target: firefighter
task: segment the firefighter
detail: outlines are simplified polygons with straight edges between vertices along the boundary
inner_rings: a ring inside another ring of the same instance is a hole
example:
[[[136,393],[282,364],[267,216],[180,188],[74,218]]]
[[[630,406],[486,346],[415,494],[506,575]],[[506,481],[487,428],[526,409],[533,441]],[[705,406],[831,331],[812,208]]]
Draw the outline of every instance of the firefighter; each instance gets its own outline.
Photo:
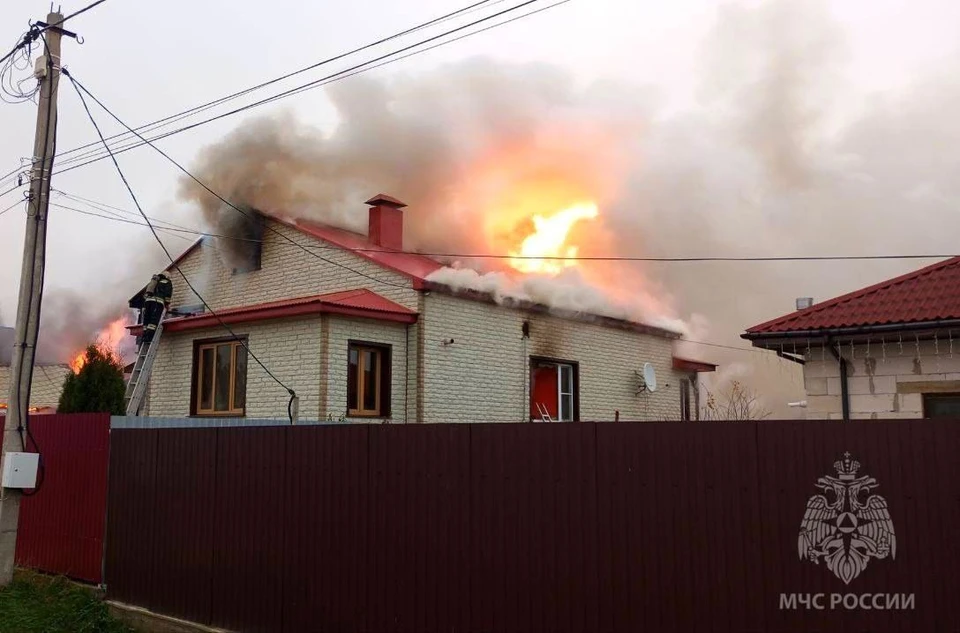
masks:
[[[149,344],[153,339],[165,309],[167,308],[172,297],[172,283],[168,277],[162,274],[153,275],[145,290],[144,297],[144,312],[142,341]]]

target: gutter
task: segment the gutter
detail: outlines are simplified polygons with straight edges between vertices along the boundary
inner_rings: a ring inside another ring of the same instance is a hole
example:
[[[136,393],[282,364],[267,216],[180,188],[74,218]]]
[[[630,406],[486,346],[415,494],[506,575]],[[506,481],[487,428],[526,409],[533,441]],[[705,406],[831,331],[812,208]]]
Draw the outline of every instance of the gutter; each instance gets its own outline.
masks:
[[[849,398],[847,368],[847,362],[838,349],[833,346],[832,342],[828,339],[825,344],[830,350],[833,356],[837,359],[839,363],[841,394],[842,415],[844,421],[850,421]]]

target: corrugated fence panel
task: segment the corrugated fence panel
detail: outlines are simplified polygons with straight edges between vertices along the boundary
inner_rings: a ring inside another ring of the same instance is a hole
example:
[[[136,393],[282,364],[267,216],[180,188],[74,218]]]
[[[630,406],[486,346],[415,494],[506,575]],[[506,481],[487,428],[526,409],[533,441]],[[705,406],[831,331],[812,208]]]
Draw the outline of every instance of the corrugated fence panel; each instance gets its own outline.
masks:
[[[468,520],[468,499],[463,495],[469,476],[469,430],[450,425],[434,429],[428,426],[375,428],[370,432],[369,487],[369,510],[371,517],[367,530],[368,568],[372,570],[367,579],[368,630],[409,632],[464,630],[468,624],[468,610],[460,597],[468,595],[467,558],[470,544],[462,539]]]
[[[279,562],[288,530],[284,521],[283,502],[285,498],[286,440],[289,428],[279,427],[218,429],[217,470],[213,529],[212,592],[211,625],[232,630],[273,632],[278,630],[282,621],[283,570]]]
[[[732,630],[747,630],[756,623],[755,615],[739,600],[730,599],[734,593],[747,592],[760,589],[760,553],[752,536],[758,535],[757,483],[754,469],[754,427],[748,424],[708,425],[682,425],[667,423],[597,425],[598,500],[600,563],[600,631],[628,631],[651,627],[656,630],[696,630],[711,622],[722,622]]]
[[[592,629],[598,619],[596,560],[596,524],[584,525],[586,517],[596,517],[595,444],[595,425],[471,425],[471,447],[470,506],[473,556],[467,569],[470,576],[471,625],[468,630],[528,630],[579,631]]]
[[[43,467],[41,487],[35,494],[23,497],[20,512],[16,558],[17,565],[95,583],[101,582],[102,559],[106,506],[109,441],[109,416],[105,414],[60,414],[30,416],[30,430],[40,449]],[[36,450],[31,442],[27,450]]]
[[[106,561],[105,580],[110,599],[150,608],[162,590],[157,587],[154,580],[158,562],[155,552],[155,544],[158,507],[156,499],[159,491],[157,476],[157,446],[159,430],[112,430],[111,436],[109,496],[108,501]]]
[[[805,422],[560,424],[372,425],[242,428],[118,429],[112,435],[106,578],[110,597],[227,629],[250,631],[922,631],[953,630],[960,619],[959,545],[954,535],[960,519],[960,422],[909,421]],[[826,567],[800,558],[797,543],[808,501],[847,451],[861,464],[857,475],[874,477],[858,500],[877,493],[887,500],[896,533],[896,556],[869,560],[861,575],[845,584]],[[832,604],[834,594],[842,600],[914,595],[913,609],[878,609]],[[824,609],[782,601],[820,595]]]
[[[155,587],[150,609],[192,621],[205,622],[210,621],[212,589],[211,578],[213,556],[216,482],[217,429],[172,429],[157,434],[156,489],[154,520],[154,558],[156,565],[152,578]]]
[[[314,428],[298,427],[289,430],[287,437],[287,455],[286,482],[282,487],[286,508],[284,517],[285,533],[283,558],[278,562],[282,566],[284,593],[283,628],[288,631],[361,631],[366,628],[367,606],[367,583],[370,578],[368,531],[371,522],[376,520],[376,509],[370,506],[368,476],[368,425],[342,425],[328,427],[320,434]]]

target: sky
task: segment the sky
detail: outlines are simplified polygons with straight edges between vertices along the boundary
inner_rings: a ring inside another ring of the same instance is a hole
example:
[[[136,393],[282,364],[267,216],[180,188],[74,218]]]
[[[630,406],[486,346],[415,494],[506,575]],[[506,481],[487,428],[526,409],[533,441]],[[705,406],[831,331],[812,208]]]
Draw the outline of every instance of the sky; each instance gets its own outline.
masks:
[[[948,0],[757,2],[572,0],[562,6],[348,79],[337,85],[369,80],[417,87],[481,58],[496,68],[546,68],[562,74],[584,112],[596,112],[591,97],[601,91],[609,102],[621,94],[642,125],[624,127],[625,141],[641,158],[617,207],[637,199],[630,226],[646,235],[631,254],[726,256],[764,254],[949,253],[960,223],[951,212],[960,197],[949,168],[960,158],[958,125],[951,122],[960,94],[954,78],[960,59],[960,6]],[[342,3],[165,2],[157,6],[109,0],[69,23],[84,41],[64,40],[63,63],[89,90],[129,124],[147,122],[227,94],[461,8],[466,2],[431,0],[410,3],[364,0]],[[898,261],[818,264],[663,264],[646,269],[702,340],[744,348],[742,329],[791,310],[797,295],[824,299],[928,263]],[[47,292],[55,311],[59,294],[134,293],[141,272],[159,266],[164,257],[144,229],[53,207],[49,218]],[[344,116],[323,87],[162,140],[162,149],[187,166],[197,165],[203,149],[256,119],[287,116],[322,133],[334,133]],[[147,214],[193,227],[204,226],[196,207],[179,196],[180,173],[147,147],[117,157]],[[770,387],[772,409],[803,393],[796,368],[756,353],[693,345],[689,354],[723,364],[730,375],[754,376],[757,386]],[[14,321],[25,215],[21,206],[0,216],[0,325]],[[129,210],[135,207],[108,160],[55,176],[53,189]],[[36,108],[29,103],[0,104],[0,174],[12,170],[32,148]],[[60,152],[97,139],[71,85],[61,83],[58,140]],[[9,1],[0,39],[13,45],[31,20],[44,19],[48,3]],[[119,131],[104,113],[94,110],[106,133]],[[190,242],[165,235],[170,250],[181,251]],[[0,198],[0,210],[14,203],[19,190]],[[65,15],[88,2],[68,2],[61,6]],[[53,202],[81,207],[56,193]],[[507,0],[489,10],[502,10],[520,1]]]

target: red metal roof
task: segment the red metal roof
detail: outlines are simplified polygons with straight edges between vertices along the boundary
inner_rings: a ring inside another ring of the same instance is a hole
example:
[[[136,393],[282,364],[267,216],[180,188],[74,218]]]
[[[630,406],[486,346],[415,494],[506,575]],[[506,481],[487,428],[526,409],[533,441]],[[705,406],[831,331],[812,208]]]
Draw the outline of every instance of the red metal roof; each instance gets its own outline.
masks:
[[[328,242],[411,278],[415,289],[419,289],[428,275],[443,267],[441,263],[424,255],[392,250],[370,243],[365,235],[303,220],[288,221],[265,213],[267,218],[290,227],[311,236]],[[200,246],[204,239],[202,236],[175,259],[175,264],[179,264],[186,256]],[[173,263],[166,268],[168,271],[173,268]]]
[[[878,325],[918,323],[960,318],[960,257],[955,257],[921,269],[829,300],[749,328],[745,336],[816,330],[860,327]]]
[[[403,323],[414,323],[417,319],[417,313],[366,289],[351,290],[263,303],[217,310],[220,320],[211,313],[206,313],[163,320],[164,330],[172,332],[196,329],[220,325],[220,321],[231,324],[324,313],[329,313]],[[142,326],[128,326],[132,334],[138,334]]]
[[[364,235],[304,220],[297,220],[293,222],[278,221],[307,234],[353,252],[380,265],[405,275],[413,279],[415,288],[419,288],[428,275],[443,267],[441,263],[424,255],[392,250],[372,244]]]
[[[704,372],[714,372],[718,366],[715,364],[674,356],[672,359],[672,365],[674,370],[680,371],[701,373]]]

